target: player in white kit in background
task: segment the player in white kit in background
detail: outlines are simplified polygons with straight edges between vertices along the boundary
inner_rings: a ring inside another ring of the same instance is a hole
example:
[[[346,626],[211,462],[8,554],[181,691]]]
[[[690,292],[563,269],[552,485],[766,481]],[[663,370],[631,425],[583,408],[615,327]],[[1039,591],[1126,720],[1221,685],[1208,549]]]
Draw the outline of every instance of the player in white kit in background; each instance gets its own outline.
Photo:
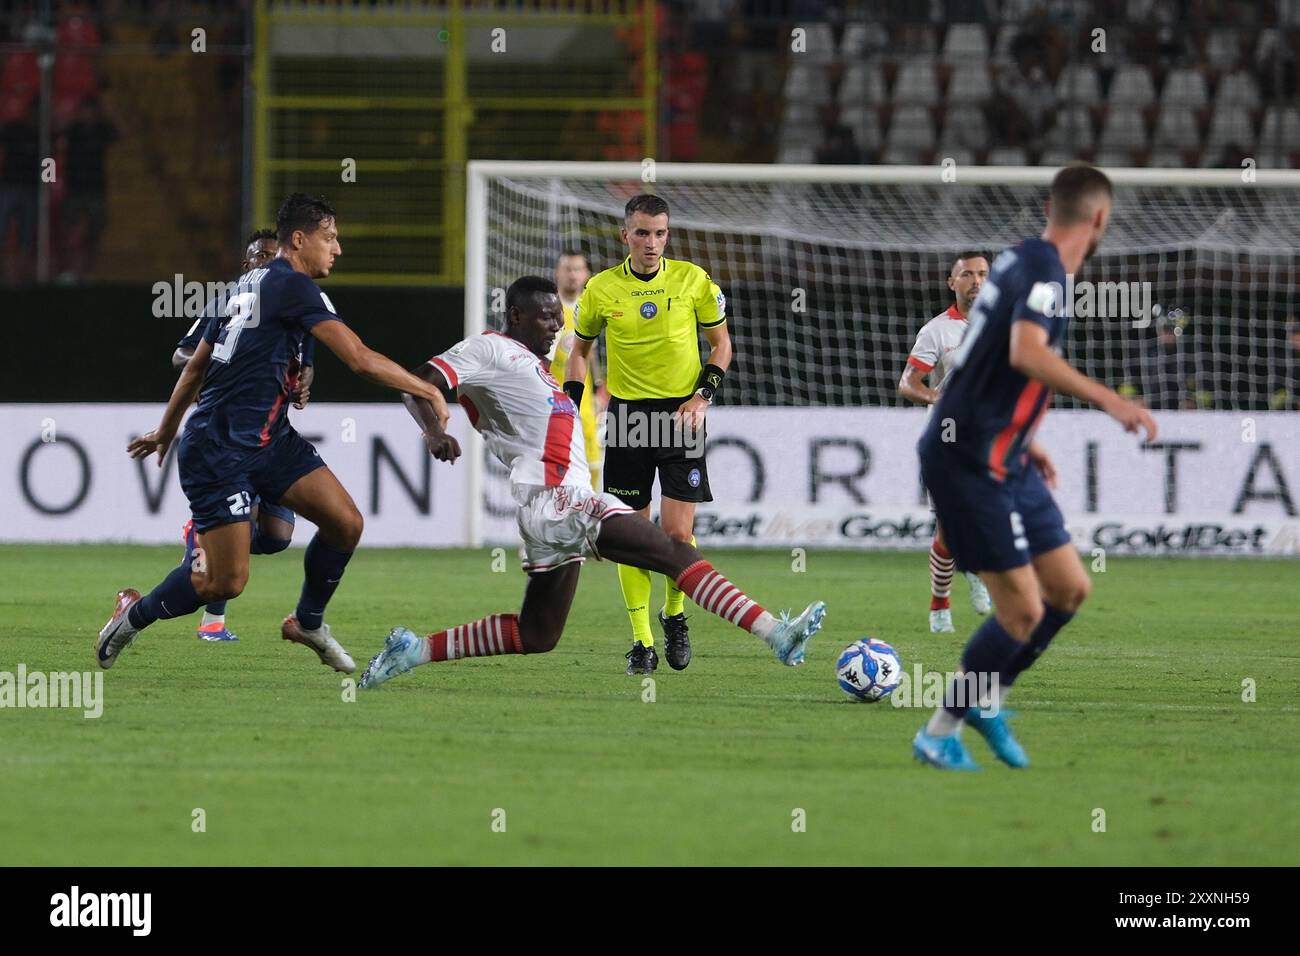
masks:
[[[565,323],[555,283],[532,275],[513,282],[506,295],[506,333],[488,332],[466,339],[413,371],[418,378],[457,391],[458,399],[493,454],[509,469],[513,495],[519,506],[517,520],[525,551],[523,566],[529,577],[522,608],[517,614],[501,613],[422,637],[405,628],[394,628],[366,670],[359,686],[370,689],[420,664],[479,656],[546,652],[554,648],[563,631],[576,589],[581,564],[588,555],[672,576],[684,593],[704,609],[761,638],[785,665],[803,663],[806,642],[821,628],[825,603],[814,602],[795,618],[773,616],[715,570],[690,543],[675,540],[610,494],[592,490],[578,408],[546,368],[545,359]],[[452,462],[461,454],[457,441],[445,432],[430,401],[405,394],[403,403],[422,428],[429,451],[438,460]]]
[[[948,287],[954,294],[954,303],[944,312],[927,322],[919,331],[898,386],[900,395],[912,401],[927,405],[927,415],[939,397],[946,372],[947,356],[959,345],[968,325],[967,315],[989,272],[988,259],[982,252],[964,251],[956,257],[947,280]],[[950,593],[955,565],[936,520],[936,530],[929,554],[931,591],[930,618],[930,633],[950,633],[955,631],[951,616]],[[991,609],[989,593],[976,574],[967,572],[972,607],[978,613],[985,616]],[[922,381],[928,377],[929,385]]]

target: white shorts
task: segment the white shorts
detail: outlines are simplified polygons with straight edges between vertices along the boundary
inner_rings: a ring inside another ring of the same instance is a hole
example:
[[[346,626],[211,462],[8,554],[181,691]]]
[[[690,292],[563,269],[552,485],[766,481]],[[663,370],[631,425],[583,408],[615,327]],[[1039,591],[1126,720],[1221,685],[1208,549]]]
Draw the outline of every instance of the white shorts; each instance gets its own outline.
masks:
[[[521,503],[516,518],[524,544],[523,571],[528,572],[545,572],[576,561],[584,561],[588,553],[600,558],[595,545],[602,522],[611,515],[634,513],[632,509],[610,494],[575,485],[550,486],[518,486],[514,489],[516,500]]]

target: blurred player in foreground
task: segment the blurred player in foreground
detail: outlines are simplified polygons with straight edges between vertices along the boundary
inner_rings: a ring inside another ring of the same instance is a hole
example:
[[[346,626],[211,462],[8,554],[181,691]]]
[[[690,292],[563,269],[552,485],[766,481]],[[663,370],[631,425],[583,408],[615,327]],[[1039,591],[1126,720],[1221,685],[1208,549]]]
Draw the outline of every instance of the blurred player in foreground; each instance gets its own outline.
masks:
[[[250,554],[269,554],[281,552],[290,545],[295,524],[295,514],[287,508],[255,498],[252,503]],[[227,303],[223,295],[211,300],[183,338],[178,342],[172,357],[173,367],[181,371],[185,368],[203,336],[207,322],[223,313]],[[261,229],[249,236],[241,263],[240,275],[265,266],[276,256],[278,245],[274,229]],[[225,614],[227,601],[221,600],[208,603],[196,633],[198,639],[210,642],[233,642],[239,639],[226,625]],[[294,406],[301,409],[308,403],[313,375],[312,345],[314,338],[304,340],[297,392],[293,399]],[[193,520],[188,520],[183,528],[182,537],[185,547],[181,565],[187,565],[194,560],[204,560],[193,527]]]
[[[1017,677],[1033,664],[1086,599],[1092,585],[1049,489],[1056,484],[1056,470],[1045,449],[1032,438],[1055,390],[1099,407],[1132,433],[1144,429],[1148,442],[1156,437],[1156,423],[1145,408],[1075,370],[1062,356],[1069,312],[1064,297],[1067,273],[1074,275],[1099,244],[1109,219],[1113,194],[1109,179],[1096,168],[1082,164],[1066,166],[1053,179],[1045,209],[1047,224],[1041,238],[1029,238],[998,256],[972,310],[969,330],[950,359],[948,381],[918,446],[923,478],[959,569],[980,572],[997,609],[971,636],[943,705],[916,734],[912,752],[921,761],[948,771],[978,769],[959,737],[964,722],[982,735],[998,758],[1012,767],[1028,767],[1028,756],[1011,732],[1001,706]]]
[[[922,326],[906,363],[898,388],[900,394],[909,400],[927,405],[927,417],[942,389],[949,354],[957,348],[967,327],[970,308],[988,275],[988,260],[982,253],[970,251],[960,253],[951,268],[947,283],[954,294],[954,302],[948,309]],[[943,539],[942,529],[936,520],[936,528],[929,555],[931,594],[929,622],[931,633],[950,633],[954,631],[950,606],[950,594],[954,563]],[[973,572],[967,571],[972,608],[982,616],[990,611],[990,599],[986,588]],[[923,381],[928,376],[929,384]]]
[[[313,648],[323,663],[345,673],[355,670],[354,662],[323,622],[323,614],[359,541],[364,520],[348,493],[312,446],[290,425],[284,408],[297,391],[302,347],[308,335],[318,338],[356,374],[386,387],[422,396],[444,422],[448,413],[441,392],[370,349],[339,319],[330,300],[312,280],[328,276],[341,251],[334,209],[322,199],[294,193],[281,206],[277,221],[279,252],[269,265],[242,276],[220,322],[211,322],[181,376],[158,428],[130,442],[127,452],[137,460],[157,451],[160,467],[190,404],[199,396],[198,407],[186,422],[177,457],[179,474],[205,558],[202,568],[179,566],[145,597],[130,588],[119,592],[113,615],[98,636],[95,653],[101,668],[111,667],[123,649],[154,621],[187,615],[207,602],[238,597],[248,579],[251,501],[255,496],[288,507],[319,527],[304,555],[304,582],[297,608],[282,624],[282,638]]]
[[[820,629],[826,605],[815,601],[794,619],[774,617],[715,570],[690,543],[674,539],[611,494],[592,490],[575,404],[542,364],[564,322],[555,284],[541,277],[522,277],[507,290],[507,333],[487,332],[467,339],[415,370],[422,380],[455,389],[474,427],[480,431],[493,454],[510,469],[513,495],[519,506],[517,521],[527,551],[523,569],[530,575],[519,614],[501,613],[422,637],[405,628],[395,628],[363,674],[360,687],[374,687],[420,664],[469,657],[547,652],[554,648],[562,635],[577,586],[581,564],[588,554],[667,575],[700,606],[764,640],[782,663],[793,666],[803,662],[806,642]],[[421,425],[430,454],[450,463],[460,455],[459,445],[446,431],[436,408],[419,396],[404,396],[407,408]]]

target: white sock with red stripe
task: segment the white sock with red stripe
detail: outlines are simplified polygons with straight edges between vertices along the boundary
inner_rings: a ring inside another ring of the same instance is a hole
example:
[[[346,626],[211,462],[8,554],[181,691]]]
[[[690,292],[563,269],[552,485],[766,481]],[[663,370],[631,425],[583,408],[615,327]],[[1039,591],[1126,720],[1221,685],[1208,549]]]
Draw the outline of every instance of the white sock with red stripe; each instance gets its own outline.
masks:
[[[428,635],[422,654],[422,663],[507,654],[523,654],[523,649],[518,628],[518,617],[514,614],[495,614],[480,620]]]
[[[702,608],[749,632],[766,639],[778,622],[776,618],[738,589],[706,560],[699,560],[686,568],[676,579],[677,586]]]
[[[929,554],[932,598],[931,610],[949,609],[951,585],[956,563],[950,553],[937,537],[932,542]]]

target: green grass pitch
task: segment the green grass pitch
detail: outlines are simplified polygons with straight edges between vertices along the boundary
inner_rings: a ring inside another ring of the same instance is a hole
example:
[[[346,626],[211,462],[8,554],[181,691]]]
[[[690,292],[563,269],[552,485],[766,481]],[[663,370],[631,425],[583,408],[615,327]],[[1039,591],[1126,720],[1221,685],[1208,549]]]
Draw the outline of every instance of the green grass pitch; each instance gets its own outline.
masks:
[[[1011,705],[1034,767],[1021,773],[996,764],[978,736],[968,734],[981,774],[945,775],[914,763],[909,742],[927,711],[850,702],[836,686],[832,665],[844,644],[867,633],[894,643],[908,667],[951,671],[975,619],[961,578],[954,583],[955,635],[928,635],[926,555],[811,552],[802,574],[782,552],[713,552],[716,566],[771,609],[827,600],[828,620],[802,668],[781,667],[759,641],[689,606],[696,659],[680,674],[661,664],[650,703],[641,680],[623,674],[628,631],[612,566],[588,563],[566,634],[552,654],[429,665],[348,703],[340,680],[305,649],[279,640],[279,621],[296,603],[302,551],[254,558],[250,586],[227,612],[239,644],[203,645],[193,637],[197,618],[155,624],[105,675],[103,717],[56,709],[0,709],[0,841],[7,864],[905,864],[1300,864],[1298,695],[1300,676],[1295,609],[1300,572],[1294,562],[1111,559],[1082,614],[1016,689]],[[178,547],[2,546],[0,670],[94,670],[93,640],[120,586],[152,587],[180,556]],[[493,573],[490,552],[363,549],[355,557],[327,618],[362,667],[394,624],[425,632],[518,606],[524,581],[511,551],[507,573]],[[1242,701],[1245,679],[1254,681],[1256,701]],[[194,810],[203,810],[206,831],[193,832]]]

